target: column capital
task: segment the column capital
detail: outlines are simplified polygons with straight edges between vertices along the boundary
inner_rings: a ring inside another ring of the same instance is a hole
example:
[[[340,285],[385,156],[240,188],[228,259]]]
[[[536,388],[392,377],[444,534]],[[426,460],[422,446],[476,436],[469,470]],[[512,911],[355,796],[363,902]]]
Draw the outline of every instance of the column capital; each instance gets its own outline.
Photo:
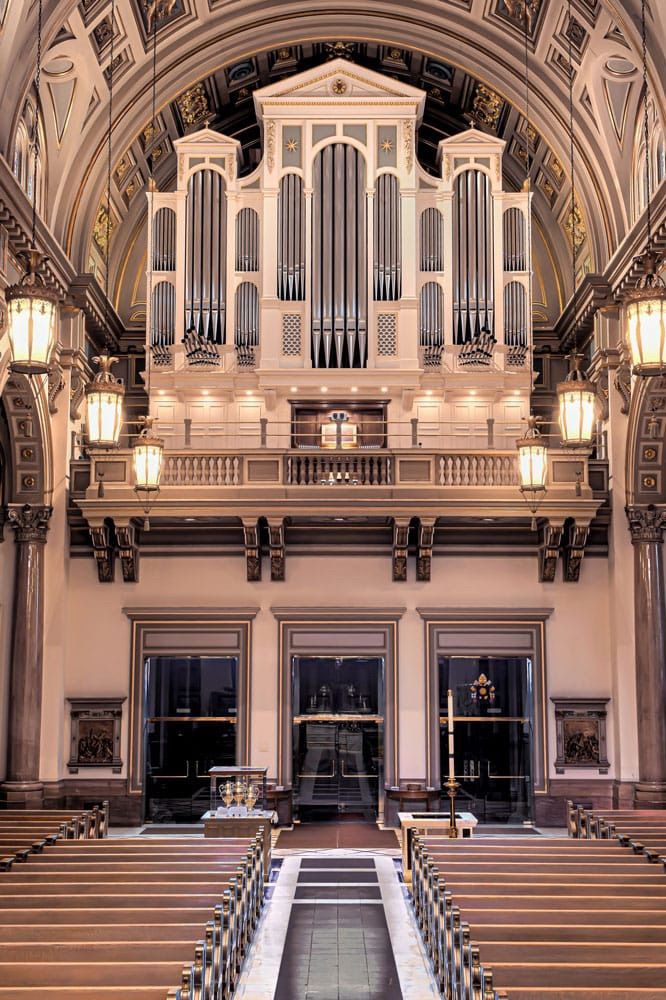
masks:
[[[8,506],[7,517],[9,523],[15,531],[15,541],[18,543],[33,542],[45,544],[50,519],[52,512],[52,507],[43,505],[34,505],[26,504],[22,506]]]
[[[628,519],[632,542],[633,544],[650,542],[663,543],[663,534],[666,529],[666,509],[660,509],[651,504],[644,507],[626,506],[625,511]]]

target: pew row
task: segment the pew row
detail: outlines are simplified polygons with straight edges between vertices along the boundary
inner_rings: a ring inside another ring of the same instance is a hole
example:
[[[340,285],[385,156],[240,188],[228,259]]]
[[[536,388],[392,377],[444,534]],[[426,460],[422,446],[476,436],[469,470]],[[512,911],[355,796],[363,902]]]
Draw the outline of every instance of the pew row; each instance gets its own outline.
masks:
[[[265,883],[262,831],[254,838],[213,839],[173,838],[85,840],[57,840],[29,858],[27,864],[12,867],[0,877],[0,1000],[27,998],[133,998],[140,1000],[224,1000],[233,996],[242,962],[263,907]]]
[[[101,808],[76,812],[64,810],[41,810],[29,811],[0,809],[0,870],[7,870],[15,861],[25,861],[30,854],[43,851],[44,847],[60,839],[68,839],[75,840],[105,837],[108,825],[108,803],[104,803]]]
[[[662,861],[666,867],[666,810],[589,810],[568,801],[568,829],[571,837],[581,839],[615,839],[635,852],[645,854],[649,861]]]
[[[498,1000],[505,997],[538,1000],[661,1000],[666,997],[666,878],[660,868],[653,867],[612,840],[566,840],[539,838],[502,838],[464,842],[436,836],[418,836],[412,846],[412,897],[415,913],[441,994],[449,1000]]]

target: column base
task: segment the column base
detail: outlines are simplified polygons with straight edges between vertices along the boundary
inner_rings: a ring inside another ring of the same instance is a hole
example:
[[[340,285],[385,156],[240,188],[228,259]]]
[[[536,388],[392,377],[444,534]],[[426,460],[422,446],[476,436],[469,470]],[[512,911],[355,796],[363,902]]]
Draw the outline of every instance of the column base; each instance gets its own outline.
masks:
[[[635,794],[634,803],[636,809],[648,809],[653,808],[657,809],[661,808],[666,809],[666,782],[637,782],[635,786]]]
[[[44,788],[42,782],[17,782],[7,781],[0,784],[0,801],[4,803],[6,808],[13,808],[36,809],[43,808],[43,796]]]

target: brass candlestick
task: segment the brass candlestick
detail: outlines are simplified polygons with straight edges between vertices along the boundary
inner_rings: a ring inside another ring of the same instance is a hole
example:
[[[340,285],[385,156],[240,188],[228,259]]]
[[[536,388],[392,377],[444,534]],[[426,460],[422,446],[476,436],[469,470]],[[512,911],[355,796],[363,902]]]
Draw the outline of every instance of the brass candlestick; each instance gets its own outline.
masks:
[[[243,781],[239,777],[234,786],[234,798],[238,807],[240,808],[244,801],[246,792],[245,785]]]
[[[459,783],[450,777],[445,784],[450,803],[450,823],[448,833],[449,838],[453,839],[457,839],[458,835],[458,830],[456,822],[456,815],[455,804],[457,791],[460,787]]]
[[[224,785],[224,789],[222,798],[225,807],[229,809],[232,803],[234,798],[232,782],[228,780]]]

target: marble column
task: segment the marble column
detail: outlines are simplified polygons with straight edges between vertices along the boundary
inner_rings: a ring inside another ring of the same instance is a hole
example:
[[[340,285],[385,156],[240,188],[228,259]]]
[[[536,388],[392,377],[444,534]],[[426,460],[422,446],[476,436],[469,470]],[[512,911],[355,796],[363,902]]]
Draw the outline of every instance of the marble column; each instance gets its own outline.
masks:
[[[663,533],[666,526],[666,512],[651,505],[646,507],[630,507],[626,509],[634,549],[637,716],[639,756],[639,779],[635,786],[635,803],[638,808],[666,807],[666,600],[663,555]]]
[[[8,521],[14,530],[17,547],[12,632],[12,655],[10,669],[10,692],[8,722],[7,778],[0,787],[0,792],[9,805],[31,807],[42,805],[43,787],[40,781],[40,743],[44,625],[44,547],[52,509],[46,506],[26,504],[22,507],[14,506],[8,509]]]

